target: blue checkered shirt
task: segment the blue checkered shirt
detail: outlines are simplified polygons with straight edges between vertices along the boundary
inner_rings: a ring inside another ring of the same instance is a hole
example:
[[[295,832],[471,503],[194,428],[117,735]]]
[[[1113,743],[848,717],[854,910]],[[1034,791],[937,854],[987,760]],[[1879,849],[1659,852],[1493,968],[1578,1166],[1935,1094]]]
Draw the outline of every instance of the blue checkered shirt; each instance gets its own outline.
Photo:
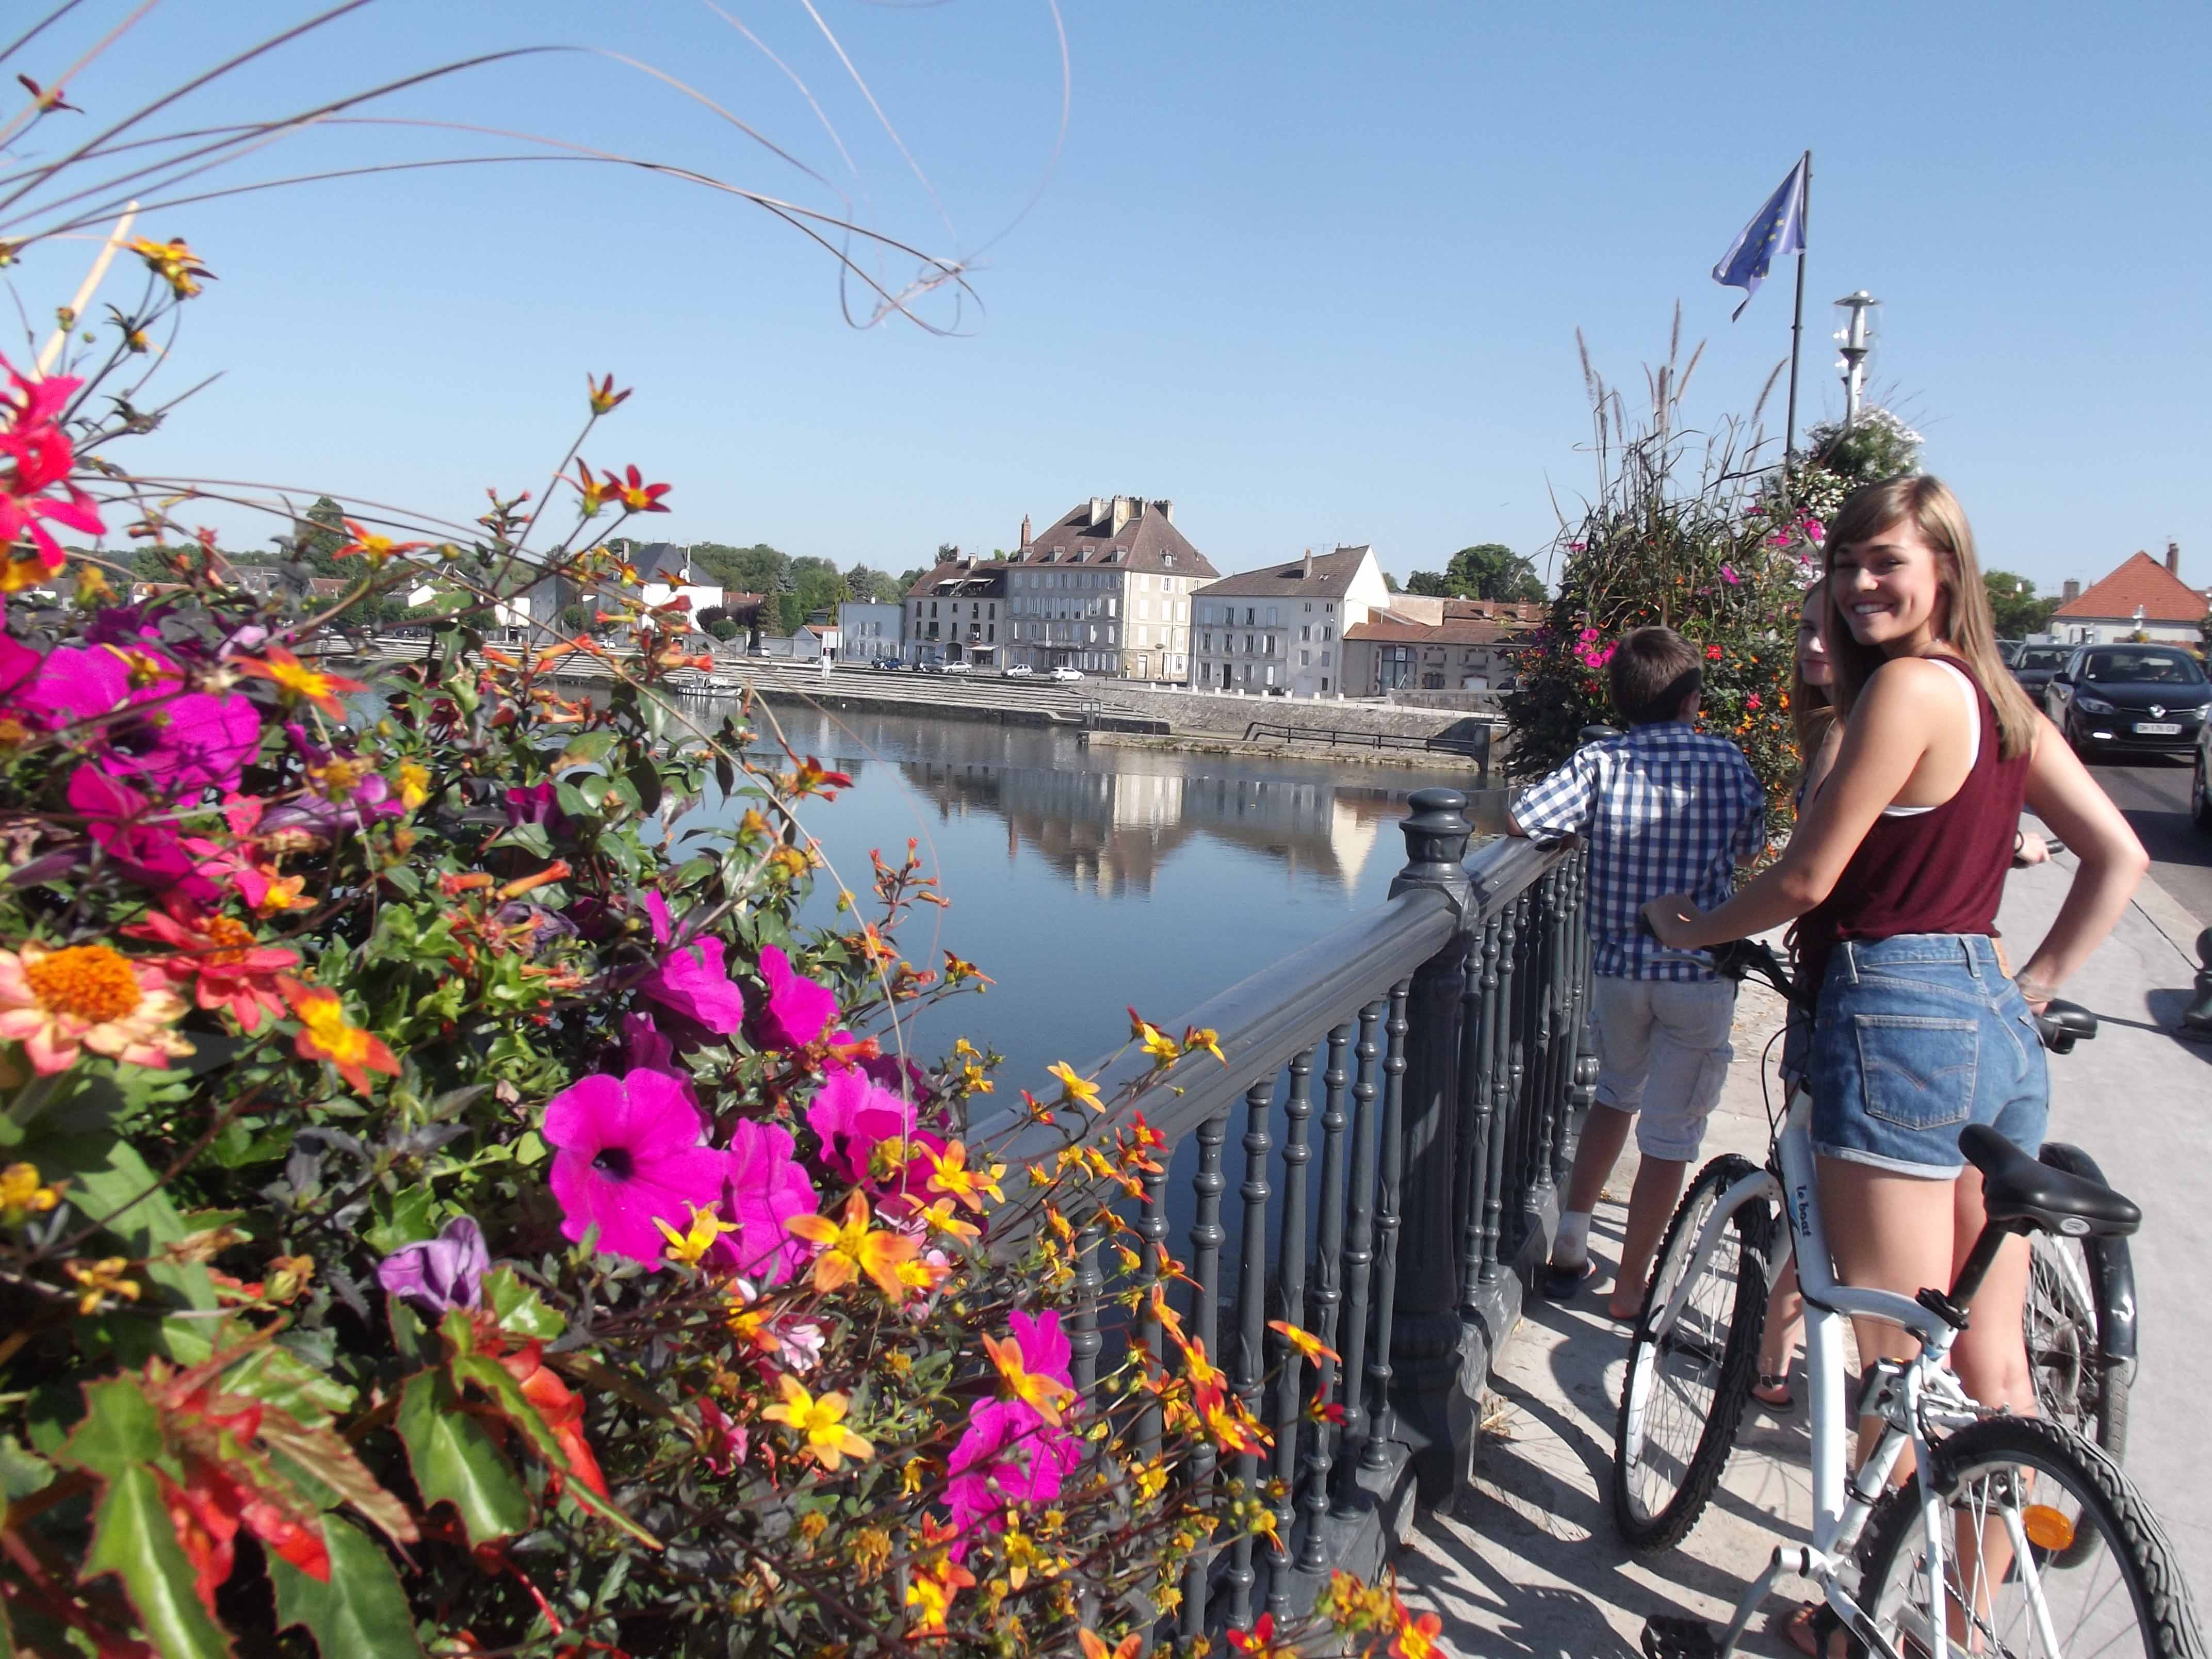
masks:
[[[1765,793],[1739,748],[1680,720],[1638,726],[1623,737],[1585,746],[1559,769],[1526,791],[1512,806],[1516,823],[1534,840],[1579,834],[1588,844],[1590,887],[1586,911],[1598,975],[1646,980],[1704,980],[1710,971],[1680,955],[1670,955],[1637,927],[1641,905],[1664,894],[1686,893],[1708,911],[1731,896],[1735,867],[1757,855],[1765,844]]]

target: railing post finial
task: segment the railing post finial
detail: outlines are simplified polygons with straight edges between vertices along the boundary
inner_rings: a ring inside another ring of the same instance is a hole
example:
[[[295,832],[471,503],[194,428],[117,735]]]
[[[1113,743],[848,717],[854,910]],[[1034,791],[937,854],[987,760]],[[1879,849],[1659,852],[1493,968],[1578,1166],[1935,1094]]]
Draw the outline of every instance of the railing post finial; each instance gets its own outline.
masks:
[[[1439,787],[1415,791],[1408,800],[1413,811],[1400,825],[1407,841],[1408,863],[1392,884],[1389,896],[1395,897],[1417,886],[1442,888],[1464,914],[1469,906],[1470,882],[1463,866],[1473,828],[1466,816],[1468,797],[1458,790]]]

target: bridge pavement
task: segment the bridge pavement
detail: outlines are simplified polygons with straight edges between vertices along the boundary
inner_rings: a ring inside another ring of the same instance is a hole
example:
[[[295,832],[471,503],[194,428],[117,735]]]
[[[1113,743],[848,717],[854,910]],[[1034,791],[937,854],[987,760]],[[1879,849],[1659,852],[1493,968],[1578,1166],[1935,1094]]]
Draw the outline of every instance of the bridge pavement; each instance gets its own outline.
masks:
[[[1407,1601],[1440,1613],[1447,1646],[1462,1659],[1607,1659],[1635,1655],[1644,1618],[1663,1611],[1720,1620],[1765,1563],[1777,1536],[1803,1536],[1810,1515],[1804,1411],[1777,1418],[1753,1406],[1717,1498],[1682,1547],[1648,1559],[1631,1555],[1611,1526],[1608,1487],[1625,1337],[1602,1310],[1607,1279],[1601,1273],[1574,1304],[1560,1308],[1536,1300],[1498,1364],[1475,1486],[1450,1513],[1425,1512],[1399,1565]],[[2170,1035],[2192,992],[2197,923],[2168,896],[2148,882],[2120,925],[2065,994],[2101,1015],[2100,1036],[2053,1064],[2052,1137],[2082,1145],[2147,1214],[2133,1248],[2141,1316],[2141,1352],[2125,1465],[2165,1522],[2201,1605],[2212,1591],[2212,1487],[2197,1476],[2205,1438],[2212,1327],[2203,1308],[2212,1247],[2212,1052]],[[1763,1158],[1767,1136],[1761,1058],[1781,1017],[1778,998],[1748,987],[1738,1003],[1735,1060],[1705,1148]],[[2054,916],[2066,889],[2063,869],[2022,871],[2010,881],[2000,921],[2014,959],[2025,955]],[[1632,1147],[1610,1186],[1592,1238],[1601,1261],[1617,1260],[1622,1207],[1634,1171]],[[1775,1627],[1757,1622],[1747,1650],[1775,1656],[1794,1652]]]

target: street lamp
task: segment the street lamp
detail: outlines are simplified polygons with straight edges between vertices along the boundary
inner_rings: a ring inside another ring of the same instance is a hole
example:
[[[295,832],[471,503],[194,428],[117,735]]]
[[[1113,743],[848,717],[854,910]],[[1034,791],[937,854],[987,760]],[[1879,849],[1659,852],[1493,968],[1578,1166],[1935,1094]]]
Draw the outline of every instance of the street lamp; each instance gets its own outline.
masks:
[[[1834,335],[1841,350],[1838,362],[1846,396],[1845,429],[1856,422],[1863,393],[1864,363],[1872,349],[1874,331],[1871,311],[1881,303],[1863,289],[1833,303],[1844,313],[1844,326]]]

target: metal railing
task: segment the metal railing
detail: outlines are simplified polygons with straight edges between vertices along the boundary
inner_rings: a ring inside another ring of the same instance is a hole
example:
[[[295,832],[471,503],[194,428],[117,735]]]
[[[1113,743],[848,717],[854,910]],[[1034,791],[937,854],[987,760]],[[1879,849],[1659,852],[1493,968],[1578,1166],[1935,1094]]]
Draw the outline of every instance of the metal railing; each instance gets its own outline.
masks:
[[[1310,742],[1329,746],[1449,753],[1479,760],[1487,768],[1491,732],[1486,724],[1463,736],[1415,736],[1311,727],[1282,723],[1254,720],[1247,725],[1244,741],[1277,738],[1287,743]]]
[[[1483,1390],[1493,1354],[1519,1319],[1524,1279],[1545,1254],[1596,1063],[1585,1030],[1589,977],[1583,854],[1501,838],[1466,858],[1472,831],[1459,791],[1417,791],[1403,827],[1410,857],[1386,904],[1168,1023],[1215,1030],[1225,1064],[1186,1062],[1134,1101],[1170,1148],[1129,1218],[1147,1242],[1164,1243],[1176,1218],[1187,1223],[1188,1279],[1176,1310],[1275,1443],[1221,1469],[1202,1451],[1185,1477],[1219,1495],[1225,1479],[1249,1493],[1275,1480],[1278,1546],[1261,1552],[1249,1534],[1193,1562],[1177,1618],[1186,1635],[1304,1611],[1335,1567],[1372,1575],[1410,1529],[1413,1498],[1433,1504],[1470,1484]],[[1109,1332],[1100,1326],[1099,1224],[1079,1231],[1072,1370],[1079,1390],[1093,1389]],[[1051,1159],[1070,1138],[1056,1125],[1035,1125],[1008,1145],[1012,1167]],[[1309,1368],[1269,1320],[1297,1323],[1343,1357]],[[1126,1053],[1097,1077],[1109,1097],[1151,1074],[1146,1056]],[[1226,1141],[1241,1110],[1242,1178],[1231,1194]],[[1139,1316],[1133,1332],[1160,1352],[1158,1322]],[[1316,1422],[1307,1402],[1342,1407],[1342,1423]],[[1027,1228],[1015,1224],[994,1242],[1018,1249]]]

